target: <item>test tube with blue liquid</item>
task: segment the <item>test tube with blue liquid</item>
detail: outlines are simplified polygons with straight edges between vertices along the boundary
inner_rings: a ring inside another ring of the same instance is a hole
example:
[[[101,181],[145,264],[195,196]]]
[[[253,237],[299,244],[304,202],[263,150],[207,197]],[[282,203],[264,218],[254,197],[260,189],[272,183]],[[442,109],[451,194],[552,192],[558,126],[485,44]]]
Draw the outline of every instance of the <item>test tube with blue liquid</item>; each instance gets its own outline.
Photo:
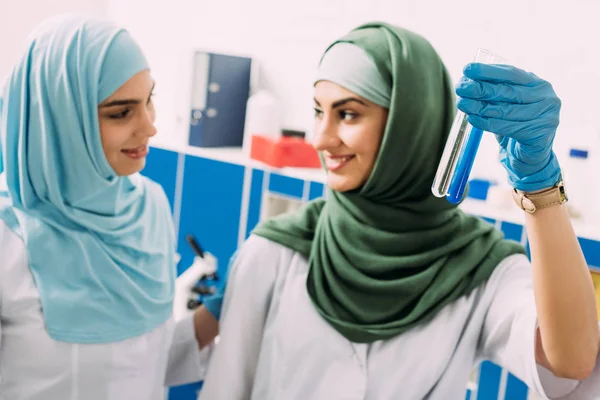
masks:
[[[483,130],[473,127],[467,120],[466,114],[458,110],[449,134],[438,168],[432,187],[433,194],[437,197],[446,197],[447,201],[453,204],[458,204],[463,198],[471,171],[483,134]],[[485,49],[478,49],[474,61],[479,63],[492,64],[505,64],[506,60]]]

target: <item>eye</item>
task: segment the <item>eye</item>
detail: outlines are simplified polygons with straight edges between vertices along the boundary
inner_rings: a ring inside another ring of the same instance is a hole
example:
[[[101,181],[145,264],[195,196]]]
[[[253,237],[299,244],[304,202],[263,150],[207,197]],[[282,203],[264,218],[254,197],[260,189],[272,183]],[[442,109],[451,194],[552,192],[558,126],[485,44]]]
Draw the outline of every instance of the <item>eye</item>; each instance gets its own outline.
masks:
[[[131,110],[130,108],[127,108],[121,111],[121,112],[109,114],[108,117],[112,119],[121,119],[125,118],[130,114]]]
[[[317,108],[314,108],[315,116],[315,118],[319,118],[322,117],[323,113],[323,111]]]
[[[340,117],[342,120],[349,121],[354,119],[358,117],[358,114],[354,112],[350,111],[340,111]]]
[[[152,92],[149,97],[147,101],[147,104],[149,104],[153,102],[153,97],[155,96],[155,92]]]

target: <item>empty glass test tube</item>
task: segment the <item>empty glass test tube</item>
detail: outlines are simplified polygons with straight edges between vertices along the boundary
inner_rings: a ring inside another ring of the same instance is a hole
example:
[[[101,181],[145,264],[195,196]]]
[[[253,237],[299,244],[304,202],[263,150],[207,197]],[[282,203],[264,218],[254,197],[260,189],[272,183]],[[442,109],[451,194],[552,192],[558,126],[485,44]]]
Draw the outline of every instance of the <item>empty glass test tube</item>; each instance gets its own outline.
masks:
[[[467,117],[462,111],[458,110],[449,134],[438,168],[432,187],[433,194],[437,197],[446,197],[449,202],[453,204],[457,204],[463,199],[468,180],[482,136],[483,131],[474,127],[467,121]],[[490,64],[505,64],[506,60],[485,49],[478,49],[474,61],[476,62]]]

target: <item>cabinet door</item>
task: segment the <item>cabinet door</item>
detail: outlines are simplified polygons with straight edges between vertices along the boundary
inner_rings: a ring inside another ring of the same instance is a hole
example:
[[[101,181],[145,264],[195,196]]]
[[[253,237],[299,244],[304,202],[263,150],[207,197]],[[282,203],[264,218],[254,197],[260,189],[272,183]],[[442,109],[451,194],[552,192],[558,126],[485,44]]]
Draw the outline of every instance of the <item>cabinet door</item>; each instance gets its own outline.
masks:
[[[585,238],[580,237],[579,242],[588,265],[593,269],[598,270],[600,269],[600,241],[597,241]]]
[[[527,400],[529,390],[526,384],[518,378],[511,373],[507,373],[507,379],[504,399]]]
[[[162,186],[167,196],[172,212],[174,208],[177,172],[179,153],[172,151],[152,147],[147,157],[145,168],[141,172],[141,174],[156,182]]]
[[[168,400],[197,400],[200,391],[202,386],[202,381],[197,383],[187,384],[170,388],[168,394]]]
[[[512,240],[520,243],[525,245],[526,239],[524,229],[522,225],[503,221],[501,224],[501,230],[504,234],[506,240]]]
[[[190,136],[189,143],[194,146],[207,147],[233,147],[242,145],[247,102],[250,88],[251,64],[251,58],[219,54],[197,52],[195,56],[194,77],[194,93],[193,97],[190,124]]]
[[[267,178],[265,178],[266,173],[260,169],[252,169],[251,174],[251,180],[249,200],[247,223],[245,237],[247,239],[255,227],[258,225],[260,218],[264,185]]]
[[[319,182],[310,182],[309,192],[308,196],[308,200],[312,200],[324,197],[327,189],[325,185]]]
[[[319,182],[306,181],[270,172],[266,172],[260,169],[252,169],[246,232],[246,239],[261,219],[261,215],[264,219],[277,213],[268,211],[262,209],[273,205],[270,196],[275,196],[278,200],[283,202],[288,201],[295,204],[312,200],[323,197],[325,193],[325,186]]]
[[[485,361],[481,363],[479,374],[479,378],[477,392],[477,400],[481,400],[494,399],[498,398],[498,394],[500,389],[500,385],[502,370],[499,366],[489,361]]]
[[[244,170],[242,166],[204,158],[186,155],[184,164],[181,212],[179,221],[178,238],[178,251],[182,257],[178,269],[179,274],[189,267],[193,261],[194,254],[185,237],[190,234],[194,235],[201,247],[215,256],[218,262],[219,271],[222,275],[227,267],[230,258],[236,249],[240,219]]]
[[[294,198],[301,199],[303,198],[304,191],[305,187],[305,181],[298,179],[275,173],[270,173],[269,180],[268,189],[270,192]]]

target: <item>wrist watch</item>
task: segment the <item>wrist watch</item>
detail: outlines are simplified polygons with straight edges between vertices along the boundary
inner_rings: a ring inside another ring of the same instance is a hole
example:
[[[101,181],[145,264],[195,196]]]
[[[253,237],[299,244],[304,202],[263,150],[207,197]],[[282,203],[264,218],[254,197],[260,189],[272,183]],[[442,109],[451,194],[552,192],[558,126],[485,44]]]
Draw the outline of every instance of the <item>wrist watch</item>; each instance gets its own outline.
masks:
[[[562,178],[556,185],[548,189],[534,192],[526,192],[515,189],[512,192],[513,198],[518,207],[528,213],[533,214],[539,209],[562,204],[568,201],[568,198]]]

